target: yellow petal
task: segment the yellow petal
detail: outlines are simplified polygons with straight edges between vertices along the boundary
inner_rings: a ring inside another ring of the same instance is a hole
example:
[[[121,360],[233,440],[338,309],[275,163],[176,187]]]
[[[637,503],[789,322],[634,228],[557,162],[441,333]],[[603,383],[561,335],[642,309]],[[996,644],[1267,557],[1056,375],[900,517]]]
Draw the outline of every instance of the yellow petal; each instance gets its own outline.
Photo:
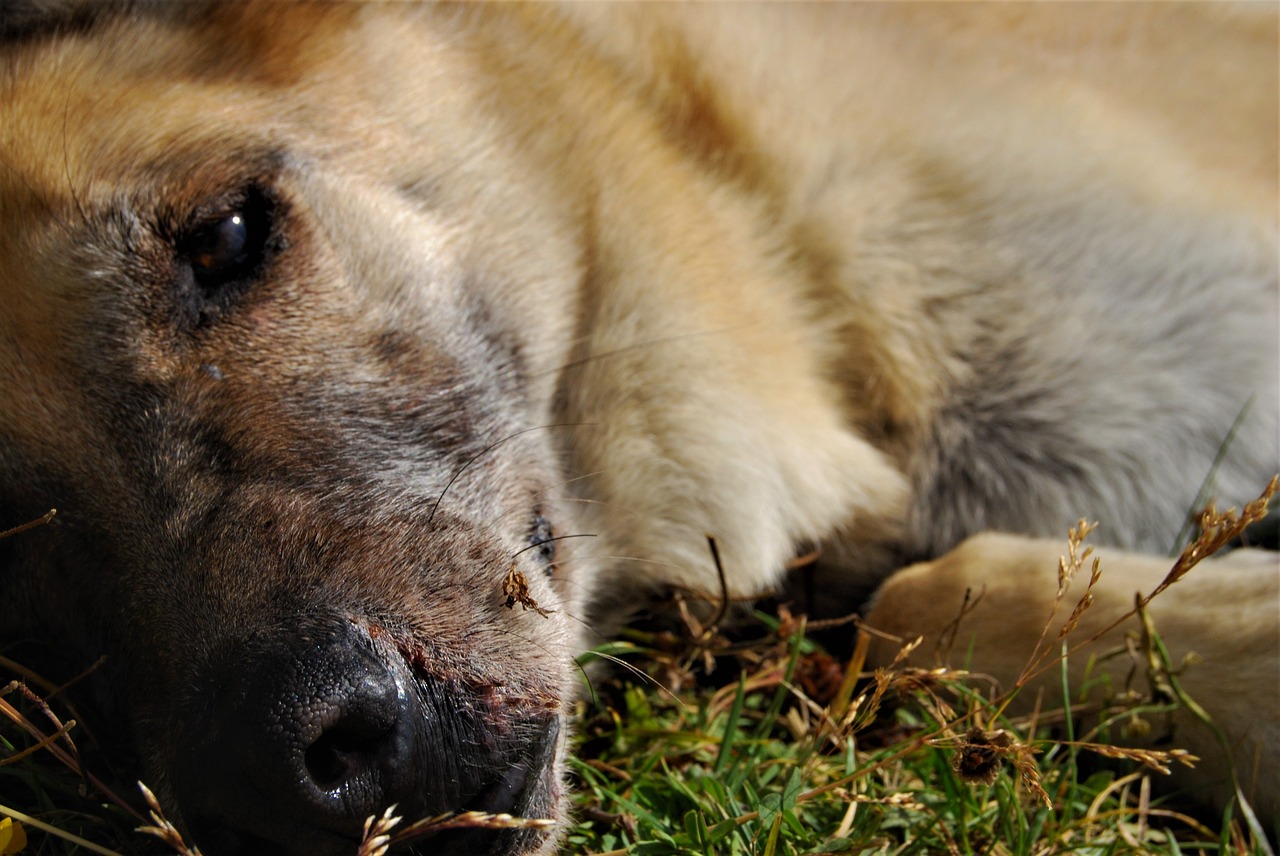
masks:
[[[0,821],[0,856],[8,856],[19,853],[26,847],[27,841],[25,831],[22,825],[5,816]]]

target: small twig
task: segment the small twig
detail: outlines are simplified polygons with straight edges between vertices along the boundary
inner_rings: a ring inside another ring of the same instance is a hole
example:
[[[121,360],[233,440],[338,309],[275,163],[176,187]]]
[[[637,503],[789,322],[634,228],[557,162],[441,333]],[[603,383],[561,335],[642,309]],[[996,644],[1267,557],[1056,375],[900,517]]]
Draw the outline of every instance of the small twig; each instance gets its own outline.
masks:
[[[4,539],[13,536],[17,535],[48,523],[54,518],[57,512],[56,509],[51,509],[40,517],[36,519],[4,531],[0,531],[0,539]]]
[[[83,769],[78,758],[53,741],[44,747],[68,768],[85,779],[93,788],[140,821],[146,822],[146,818],[132,805],[121,798],[110,788],[93,774]],[[38,741],[42,741],[48,736],[25,716],[0,696],[0,713],[8,718]],[[17,682],[13,682],[8,689],[14,686],[24,686]],[[64,735],[64,739],[71,743],[69,735]]]
[[[979,606],[985,594],[985,585],[975,597],[971,588],[966,587],[962,602],[955,616],[939,633],[934,646],[935,660],[940,663],[949,660],[951,651],[953,647],[963,620]]]
[[[44,737],[34,744],[12,755],[0,758],[0,767],[11,765],[41,750],[47,748],[60,737],[64,736],[77,724],[73,718],[59,727],[55,732]]]
[[[706,537],[716,571],[720,587],[721,595],[717,610],[710,621],[703,628],[703,642],[712,637],[725,617],[731,601],[727,579],[721,559],[716,539],[708,533]]]

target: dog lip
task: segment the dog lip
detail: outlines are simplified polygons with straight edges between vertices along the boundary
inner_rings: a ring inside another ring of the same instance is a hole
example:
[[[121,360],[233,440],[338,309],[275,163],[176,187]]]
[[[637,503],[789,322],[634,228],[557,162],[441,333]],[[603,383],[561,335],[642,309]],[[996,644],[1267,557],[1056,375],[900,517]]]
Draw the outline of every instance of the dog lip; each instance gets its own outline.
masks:
[[[526,752],[501,775],[482,790],[468,805],[468,809],[489,814],[508,814],[519,816],[526,812],[535,800],[539,787],[545,778],[544,774],[552,763],[560,731],[559,717],[552,716]]]
[[[509,767],[505,773],[485,788],[472,803],[469,810],[492,814],[516,814],[516,805],[524,795],[530,780],[530,767],[527,761],[519,761]]]
[[[489,815],[508,815],[524,819],[539,819],[539,813],[545,816],[548,802],[559,798],[554,784],[558,781],[554,765],[561,729],[560,717],[552,716],[540,725],[541,731],[530,740],[525,750],[500,774],[460,808],[461,812],[477,812]],[[419,856],[495,856],[512,852],[524,852],[547,832],[537,829],[517,829],[467,828],[463,827],[426,834],[410,846],[409,853]]]

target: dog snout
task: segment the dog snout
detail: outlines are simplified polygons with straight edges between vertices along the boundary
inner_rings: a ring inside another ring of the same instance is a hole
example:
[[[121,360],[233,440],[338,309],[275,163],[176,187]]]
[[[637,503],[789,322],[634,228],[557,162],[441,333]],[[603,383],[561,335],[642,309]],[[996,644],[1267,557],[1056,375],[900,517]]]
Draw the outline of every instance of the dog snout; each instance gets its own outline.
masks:
[[[178,809],[193,840],[207,856],[253,856],[260,853],[353,854],[366,819],[394,804],[408,820],[463,810],[518,814],[538,789],[558,736],[558,722],[545,717],[516,727],[498,727],[459,687],[415,673],[393,647],[379,645],[356,623],[345,622],[321,631],[296,633],[289,641],[250,642],[231,646],[200,682],[174,765],[173,790]],[[481,853],[508,837],[485,829],[436,836],[430,851]]]

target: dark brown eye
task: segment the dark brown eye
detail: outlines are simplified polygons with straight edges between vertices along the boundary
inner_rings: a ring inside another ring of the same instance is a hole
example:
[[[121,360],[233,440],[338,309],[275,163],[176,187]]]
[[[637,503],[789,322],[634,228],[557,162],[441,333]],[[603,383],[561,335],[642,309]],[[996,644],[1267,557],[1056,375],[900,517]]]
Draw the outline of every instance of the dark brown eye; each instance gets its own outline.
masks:
[[[195,281],[208,295],[232,285],[243,283],[256,275],[263,264],[271,232],[270,204],[260,193],[249,193],[241,204],[232,210],[202,223],[190,231],[180,247],[190,266]]]
[[[198,275],[210,276],[242,267],[248,259],[249,231],[245,215],[237,212],[198,233],[193,244],[191,261]]]

